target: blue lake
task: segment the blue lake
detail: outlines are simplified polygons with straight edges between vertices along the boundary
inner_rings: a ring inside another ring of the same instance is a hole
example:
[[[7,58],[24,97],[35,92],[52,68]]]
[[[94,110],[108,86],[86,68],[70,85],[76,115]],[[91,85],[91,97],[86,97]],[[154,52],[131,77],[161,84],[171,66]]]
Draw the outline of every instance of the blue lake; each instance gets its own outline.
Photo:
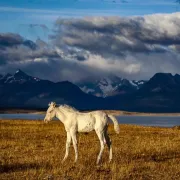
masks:
[[[180,116],[117,116],[118,122],[121,124],[131,124],[147,126],[151,126],[168,127],[179,126],[180,124]],[[45,116],[46,115],[38,114],[0,114],[0,119],[15,119],[32,120],[43,120]]]
[[[118,122],[121,124],[131,124],[147,126],[151,126],[168,127],[179,126],[180,124],[180,116],[118,116],[117,119],[118,117]]]
[[[28,113],[30,114],[26,113],[28,114],[0,114],[0,119],[15,119],[30,120],[43,120],[45,116],[46,115],[38,114],[34,114]]]

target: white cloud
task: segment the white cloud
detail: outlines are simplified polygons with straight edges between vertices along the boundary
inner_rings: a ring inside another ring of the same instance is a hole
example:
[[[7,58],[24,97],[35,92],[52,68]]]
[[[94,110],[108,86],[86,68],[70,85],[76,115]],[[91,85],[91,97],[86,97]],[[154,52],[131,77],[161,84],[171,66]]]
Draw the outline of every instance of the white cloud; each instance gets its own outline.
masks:
[[[126,18],[120,17],[91,17],[71,19],[68,18],[60,19],[56,22],[56,28],[54,33],[52,36],[52,44],[48,46],[46,43],[35,50],[31,50],[27,47],[22,46],[23,42],[17,47],[12,46],[1,50],[1,58],[4,62],[1,64],[0,69],[3,67],[7,69],[18,68],[28,69],[28,72],[33,71],[35,76],[39,76],[48,79],[56,81],[64,80],[75,81],[83,80],[84,78],[100,76],[111,73],[124,78],[135,79],[147,79],[158,72],[164,72],[179,73],[180,59],[179,53],[180,51],[180,13],[175,13],[173,14],[157,14],[140,17],[130,17]],[[11,35],[7,41],[8,42],[12,42],[12,38],[16,35]],[[8,44],[0,42],[0,46]]]

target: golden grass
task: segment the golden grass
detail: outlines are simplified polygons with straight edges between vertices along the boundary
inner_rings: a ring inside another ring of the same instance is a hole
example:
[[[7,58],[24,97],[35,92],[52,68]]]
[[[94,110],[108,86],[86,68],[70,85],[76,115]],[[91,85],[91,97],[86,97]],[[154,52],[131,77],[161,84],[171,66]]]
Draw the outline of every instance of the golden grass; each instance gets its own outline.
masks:
[[[161,180],[165,180],[180,179],[180,130],[177,128],[166,128],[146,127],[130,125],[120,125],[121,131],[119,135],[115,134],[112,125],[109,129],[109,133],[113,143],[113,163],[108,163],[108,152],[107,147],[104,152],[101,165],[97,166],[96,161],[97,155],[99,151],[99,142],[95,132],[84,134],[82,133],[78,134],[79,144],[79,159],[77,164],[73,164],[74,158],[74,151],[72,146],[70,150],[70,156],[64,164],[60,164],[65,152],[66,133],[62,124],[58,121],[53,121],[49,124],[45,124],[41,121],[1,120],[0,123],[0,179],[27,180],[41,179],[74,180],[78,179],[81,180],[116,180],[125,179],[129,180],[133,179],[142,180],[154,179]]]

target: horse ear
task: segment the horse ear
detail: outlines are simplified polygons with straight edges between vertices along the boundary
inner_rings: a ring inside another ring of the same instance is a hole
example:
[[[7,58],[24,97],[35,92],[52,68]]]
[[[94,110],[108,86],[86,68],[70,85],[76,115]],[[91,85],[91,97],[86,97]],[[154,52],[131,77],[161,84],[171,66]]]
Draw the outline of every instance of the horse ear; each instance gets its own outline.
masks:
[[[53,103],[53,107],[56,107],[56,103],[54,101]]]
[[[53,104],[53,106],[55,102],[51,102],[47,105],[50,106]]]

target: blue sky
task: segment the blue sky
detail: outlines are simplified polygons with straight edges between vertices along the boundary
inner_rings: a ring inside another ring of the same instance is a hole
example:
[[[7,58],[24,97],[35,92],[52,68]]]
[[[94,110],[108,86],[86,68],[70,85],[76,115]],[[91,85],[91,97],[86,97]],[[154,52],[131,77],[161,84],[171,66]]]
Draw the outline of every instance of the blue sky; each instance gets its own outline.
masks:
[[[175,3],[175,0],[152,0],[148,2],[141,0],[126,0],[126,2],[121,0],[7,0],[0,0],[0,33],[9,32],[18,33],[26,38],[34,40],[38,37],[48,40],[47,39],[49,31],[53,28],[54,23],[58,17],[73,17],[96,16],[124,16],[141,15],[159,13],[171,13],[177,11],[178,9]],[[48,27],[49,29],[42,28],[42,24]],[[40,26],[37,25],[40,24]]]

